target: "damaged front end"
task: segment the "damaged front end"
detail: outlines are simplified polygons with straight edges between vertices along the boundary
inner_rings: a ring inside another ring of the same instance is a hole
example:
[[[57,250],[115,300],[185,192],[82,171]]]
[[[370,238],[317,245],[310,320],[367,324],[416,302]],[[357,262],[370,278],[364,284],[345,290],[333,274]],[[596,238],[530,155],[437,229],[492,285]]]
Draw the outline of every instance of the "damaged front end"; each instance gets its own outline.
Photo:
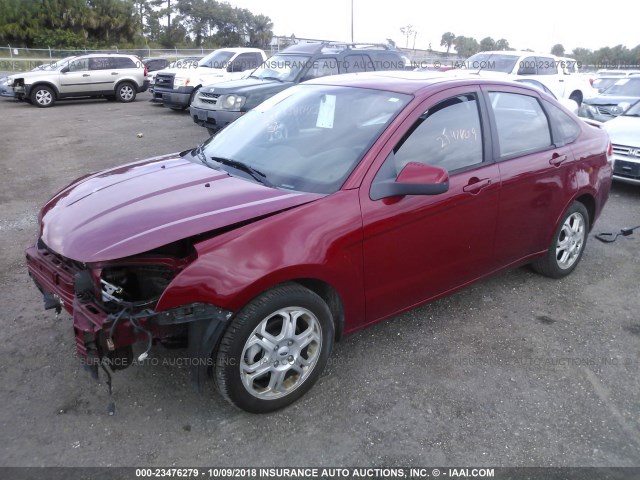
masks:
[[[65,258],[54,252],[41,241],[25,251],[29,273],[44,297],[46,309],[54,309],[58,312],[63,308],[72,315],[77,355],[85,367],[97,378],[99,368],[114,370],[125,369],[134,362],[132,345],[141,341],[145,346],[144,352],[138,356],[138,361],[143,361],[154,343],[158,342],[170,347],[189,347],[189,356],[193,358],[193,380],[199,388],[205,378],[210,354],[232,313],[210,304],[195,303],[168,310],[156,311],[158,300],[174,278],[197,257],[195,251],[189,241],[182,241],[142,254],[115,261],[86,264]]]

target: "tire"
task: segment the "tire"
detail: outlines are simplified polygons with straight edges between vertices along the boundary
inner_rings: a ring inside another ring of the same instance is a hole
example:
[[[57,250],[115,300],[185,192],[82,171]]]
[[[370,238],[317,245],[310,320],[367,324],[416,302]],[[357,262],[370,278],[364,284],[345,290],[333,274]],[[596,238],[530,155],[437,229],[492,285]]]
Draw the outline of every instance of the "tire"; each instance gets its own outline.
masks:
[[[207,128],[207,130],[210,136],[212,136],[218,133],[218,131],[220,130],[216,129]]]
[[[115,95],[117,100],[122,103],[129,103],[134,101],[136,97],[136,89],[135,85],[130,82],[123,82],[117,85]]]
[[[55,102],[55,94],[53,90],[49,87],[42,85],[40,85],[33,88],[30,95],[30,99],[32,104],[40,108],[47,108],[53,106]]]
[[[258,296],[239,312],[223,335],[217,353],[215,365],[215,380],[220,393],[236,407],[252,413],[265,413],[285,407],[299,398],[310,389],[317,380],[325,367],[333,345],[334,327],[331,313],[327,305],[317,294],[298,284],[288,283],[274,288]]]
[[[579,202],[574,202],[567,210],[563,216],[555,233],[547,254],[542,258],[532,263],[533,269],[539,273],[548,277],[557,279],[567,276],[576,268],[582,257],[587,241],[589,229],[589,215],[585,206]]]

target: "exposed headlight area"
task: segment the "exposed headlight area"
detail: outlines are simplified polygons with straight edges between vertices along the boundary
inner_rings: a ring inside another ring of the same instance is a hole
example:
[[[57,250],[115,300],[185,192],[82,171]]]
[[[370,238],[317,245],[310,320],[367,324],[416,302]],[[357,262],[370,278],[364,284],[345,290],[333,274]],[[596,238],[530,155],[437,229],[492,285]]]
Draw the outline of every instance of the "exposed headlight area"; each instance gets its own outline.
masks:
[[[122,265],[103,268],[100,277],[100,289],[102,302],[107,306],[127,306],[138,308],[154,305],[175,276],[174,270],[168,266],[160,264],[146,264]]]

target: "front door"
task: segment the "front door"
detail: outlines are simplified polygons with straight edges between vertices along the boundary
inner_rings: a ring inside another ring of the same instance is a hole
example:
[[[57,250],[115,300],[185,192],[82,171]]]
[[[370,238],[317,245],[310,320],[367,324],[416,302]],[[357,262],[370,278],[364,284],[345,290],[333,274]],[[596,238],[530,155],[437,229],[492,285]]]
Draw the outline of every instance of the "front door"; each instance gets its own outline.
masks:
[[[400,128],[406,131],[397,142],[380,153],[388,156],[372,182],[395,179],[404,165],[410,161],[439,166],[449,171],[450,185],[447,193],[430,196],[410,196],[373,200],[365,178],[360,195],[363,219],[365,279],[367,310],[367,322],[376,321],[437,296],[480,277],[494,267],[494,237],[497,219],[500,184],[498,167],[492,160],[489,152],[490,134],[485,127],[486,110],[477,87],[453,88],[430,97]]]

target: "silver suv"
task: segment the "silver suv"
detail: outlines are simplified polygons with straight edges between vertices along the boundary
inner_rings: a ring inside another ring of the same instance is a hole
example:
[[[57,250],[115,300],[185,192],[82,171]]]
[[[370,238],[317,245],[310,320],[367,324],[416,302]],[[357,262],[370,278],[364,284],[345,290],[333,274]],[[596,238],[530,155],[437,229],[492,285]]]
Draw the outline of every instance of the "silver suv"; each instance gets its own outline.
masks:
[[[150,85],[147,76],[147,69],[138,57],[130,55],[116,54],[90,54],[74,57],[58,64],[53,64],[49,70],[45,70],[16,74],[9,77],[8,86],[13,88],[14,94],[19,100],[23,99],[39,107],[51,107],[56,100],[77,97],[103,97],[109,100],[117,100],[125,103],[134,101],[137,93],[146,91]]]

